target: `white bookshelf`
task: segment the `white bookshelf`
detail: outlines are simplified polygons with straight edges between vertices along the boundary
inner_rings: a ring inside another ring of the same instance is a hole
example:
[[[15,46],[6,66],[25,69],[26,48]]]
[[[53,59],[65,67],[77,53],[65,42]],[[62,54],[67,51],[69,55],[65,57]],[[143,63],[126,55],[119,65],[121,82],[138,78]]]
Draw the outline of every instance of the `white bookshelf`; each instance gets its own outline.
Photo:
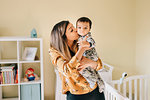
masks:
[[[43,72],[43,42],[42,38],[38,38],[22,37],[0,37],[0,64],[17,64],[18,72],[18,83],[12,84],[0,84],[0,100],[21,100],[20,97],[21,96],[20,89],[21,85],[34,84],[40,84],[41,96],[41,100],[44,100],[44,89]],[[38,49],[36,55],[39,59],[32,61],[26,61],[22,60],[22,57],[24,50],[25,47],[37,47]],[[18,88],[18,93],[17,97],[13,98],[15,97],[10,98],[12,97],[7,98],[3,98],[3,89],[1,89],[5,86],[17,86]],[[23,80],[25,72],[25,70],[29,67],[30,67],[34,69],[36,74],[38,75],[40,79],[35,81],[24,82]],[[12,54],[12,56],[10,58],[9,55],[11,52]],[[12,51],[7,49],[14,49]],[[10,44],[10,48],[9,47]]]

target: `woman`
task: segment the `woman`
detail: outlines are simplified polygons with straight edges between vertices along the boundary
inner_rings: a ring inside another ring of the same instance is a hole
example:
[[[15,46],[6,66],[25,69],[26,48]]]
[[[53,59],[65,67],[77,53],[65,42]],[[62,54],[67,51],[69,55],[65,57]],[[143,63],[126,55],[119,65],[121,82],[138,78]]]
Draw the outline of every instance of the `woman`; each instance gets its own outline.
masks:
[[[102,68],[101,60],[100,59],[96,62],[86,58],[82,57],[82,56],[85,51],[86,50],[91,49],[90,46],[90,45],[86,40],[87,37],[83,40],[78,43],[80,45],[77,45],[77,40],[79,37],[76,30],[72,24],[68,21],[61,21],[54,26],[51,33],[50,44],[50,48],[49,52],[51,59],[52,63],[56,66],[56,68],[59,72],[60,77],[62,81],[62,92],[63,94],[67,94],[67,100],[84,100],[82,99],[89,100],[105,100],[104,97],[104,93],[99,93],[99,91],[97,85],[96,83],[94,87],[95,88],[90,88],[89,83],[79,74],[79,70],[81,70],[86,67],[90,66],[96,70],[98,70]],[[79,49],[77,50],[78,47],[76,46],[79,46]]]

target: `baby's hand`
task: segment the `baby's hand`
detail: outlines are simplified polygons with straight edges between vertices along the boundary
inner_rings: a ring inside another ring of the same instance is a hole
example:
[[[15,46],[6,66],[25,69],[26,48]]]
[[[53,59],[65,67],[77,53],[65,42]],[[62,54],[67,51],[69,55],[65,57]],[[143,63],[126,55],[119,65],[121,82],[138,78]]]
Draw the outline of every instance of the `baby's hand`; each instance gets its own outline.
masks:
[[[87,50],[91,49],[90,44],[90,43],[86,41],[88,37],[87,35],[83,40],[77,42],[79,46],[79,48],[81,48],[85,50]]]

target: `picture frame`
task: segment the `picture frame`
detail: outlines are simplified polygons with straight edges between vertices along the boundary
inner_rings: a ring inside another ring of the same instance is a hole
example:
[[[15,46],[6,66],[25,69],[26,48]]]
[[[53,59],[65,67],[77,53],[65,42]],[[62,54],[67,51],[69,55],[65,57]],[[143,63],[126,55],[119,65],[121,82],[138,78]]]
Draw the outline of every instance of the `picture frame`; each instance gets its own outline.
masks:
[[[37,49],[37,47],[25,47],[23,54],[22,59],[26,61],[34,61],[36,55]]]

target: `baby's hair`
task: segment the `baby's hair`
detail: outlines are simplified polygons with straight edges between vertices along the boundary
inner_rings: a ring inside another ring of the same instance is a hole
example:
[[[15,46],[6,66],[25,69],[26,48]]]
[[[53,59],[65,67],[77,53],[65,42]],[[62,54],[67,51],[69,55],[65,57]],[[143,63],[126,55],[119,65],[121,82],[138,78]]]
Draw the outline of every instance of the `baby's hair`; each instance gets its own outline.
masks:
[[[81,17],[77,20],[76,24],[76,26],[78,22],[88,22],[91,30],[92,22],[89,18],[85,17]]]

